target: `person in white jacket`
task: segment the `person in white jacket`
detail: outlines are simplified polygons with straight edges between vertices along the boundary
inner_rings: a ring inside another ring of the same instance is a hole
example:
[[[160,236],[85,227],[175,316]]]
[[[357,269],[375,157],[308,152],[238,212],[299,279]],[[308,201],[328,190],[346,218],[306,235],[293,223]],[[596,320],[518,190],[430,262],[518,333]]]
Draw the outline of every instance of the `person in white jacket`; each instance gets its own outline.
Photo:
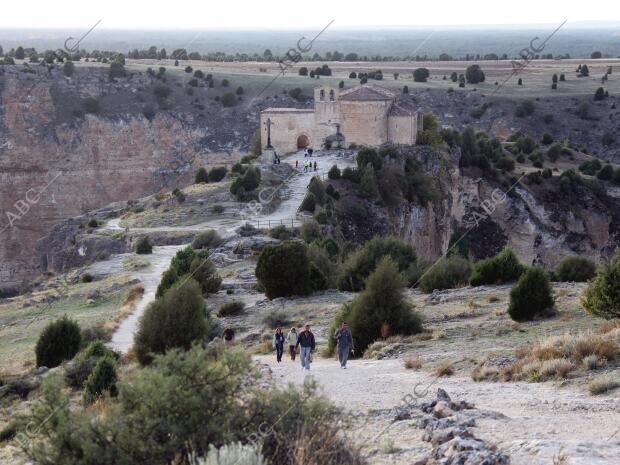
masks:
[[[286,339],[287,345],[288,343],[291,359],[293,361],[295,361],[296,351],[297,339],[298,335],[295,327],[292,327],[290,331],[288,333]]]

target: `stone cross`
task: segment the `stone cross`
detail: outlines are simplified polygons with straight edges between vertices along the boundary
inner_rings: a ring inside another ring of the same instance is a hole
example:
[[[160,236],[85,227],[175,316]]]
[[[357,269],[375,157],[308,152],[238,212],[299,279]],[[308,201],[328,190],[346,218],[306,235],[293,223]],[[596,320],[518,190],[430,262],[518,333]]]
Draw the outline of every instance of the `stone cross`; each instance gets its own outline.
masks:
[[[274,123],[271,122],[270,118],[267,118],[265,125],[267,128],[267,143],[266,148],[273,148],[271,144],[271,127]]]

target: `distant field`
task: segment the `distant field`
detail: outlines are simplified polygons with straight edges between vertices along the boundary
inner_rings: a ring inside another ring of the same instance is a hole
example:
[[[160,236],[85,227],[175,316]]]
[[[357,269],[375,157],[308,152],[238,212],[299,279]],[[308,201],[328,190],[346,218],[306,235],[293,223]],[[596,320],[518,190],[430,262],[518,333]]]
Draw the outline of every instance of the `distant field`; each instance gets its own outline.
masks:
[[[596,89],[601,86],[601,78],[610,65],[614,71],[603,86],[611,94],[620,94],[620,59],[610,59],[588,60],[571,59],[567,60],[533,60],[517,75],[511,76],[513,69],[510,60],[497,61],[395,62],[300,62],[290,67],[283,73],[276,62],[223,62],[183,61],[175,68],[173,60],[127,60],[127,69],[144,70],[149,67],[165,66],[168,73],[186,75],[188,80],[193,76],[183,71],[186,66],[212,74],[217,79],[229,79],[232,91],[242,85],[247,96],[255,96],[271,83],[263,95],[276,95],[295,87],[310,89],[322,84],[337,86],[342,80],[347,88],[359,84],[359,79],[349,79],[350,72],[366,72],[380,69],[383,73],[383,80],[369,82],[401,90],[405,84],[411,90],[432,88],[462,90],[470,91],[475,88],[480,92],[513,98],[519,98],[551,96],[593,95]],[[463,73],[468,65],[478,63],[486,74],[485,83],[467,86],[463,89],[449,79],[452,72]],[[325,63],[332,69],[332,76],[315,79],[298,75],[299,68],[306,67],[311,70]],[[426,67],[430,72],[430,79],[425,83],[413,82],[412,72],[418,67]],[[566,82],[558,82],[558,90],[551,91],[552,76],[558,74],[565,73]],[[591,76],[578,78],[575,72],[579,64],[587,64]],[[519,76],[523,81],[523,86],[518,85]],[[394,73],[399,73],[398,79],[394,78]],[[494,83],[504,84],[500,87]]]

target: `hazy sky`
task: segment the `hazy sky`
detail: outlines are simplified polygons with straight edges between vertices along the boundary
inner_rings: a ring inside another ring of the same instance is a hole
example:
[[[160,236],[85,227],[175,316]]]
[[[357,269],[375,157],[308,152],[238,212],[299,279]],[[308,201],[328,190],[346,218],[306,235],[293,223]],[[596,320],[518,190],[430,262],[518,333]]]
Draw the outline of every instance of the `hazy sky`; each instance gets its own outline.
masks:
[[[0,8],[0,27],[67,28],[88,29],[101,18],[100,28],[146,29],[157,28],[173,29],[188,28],[274,28],[315,29],[335,20],[333,27],[367,26],[432,25],[538,24],[559,24],[567,18],[569,24],[581,21],[620,21],[620,2],[613,0],[590,2],[567,0],[445,0],[441,1],[389,0],[374,1],[356,0],[308,0],[304,1],[284,0],[201,0],[168,1],[154,0],[109,0],[101,1],[55,0],[24,1],[6,0]]]

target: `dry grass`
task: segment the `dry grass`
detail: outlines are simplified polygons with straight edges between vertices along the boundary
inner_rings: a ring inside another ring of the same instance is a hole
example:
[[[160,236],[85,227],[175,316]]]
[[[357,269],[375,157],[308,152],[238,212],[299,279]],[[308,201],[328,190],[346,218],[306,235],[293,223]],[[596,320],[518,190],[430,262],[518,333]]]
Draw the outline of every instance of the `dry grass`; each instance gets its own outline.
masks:
[[[616,330],[620,329],[620,319],[613,319],[615,320],[608,321],[602,324],[600,328],[599,327],[599,332],[602,334],[607,334],[615,330]]]
[[[589,390],[592,395],[598,395],[615,389],[620,387],[620,383],[617,376],[612,376],[611,374],[607,374],[594,379],[589,383]]]
[[[472,372],[471,376],[473,381],[479,382],[484,381],[499,381],[501,373],[500,368],[495,366],[477,366]]]
[[[419,369],[423,366],[423,362],[421,358],[417,356],[409,356],[404,358],[403,362],[406,369],[415,369],[415,370]]]
[[[552,461],[552,465],[569,465],[569,456],[564,452],[560,449],[560,450],[557,455],[554,454]]]
[[[116,330],[122,320],[123,320],[133,312],[137,301],[144,293],[144,285],[138,284],[131,289],[117,314],[103,325],[104,330],[111,332]]]
[[[588,332],[576,334],[566,334],[552,337],[538,343],[516,349],[517,362],[500,367],[479,364],[472,372],[471,376],[474,381],[516,381],[527,380],[531,382],[539,382],[554,379],[565,379],[573,372],[579,369],[586,370],[592,370],[606,366],[608,362],[618,359],[619,348],[615,338],[617,330],[620,334],[620,330],[615,324],[607,326],[603,334]]]
[[[487,300],[488,300],[489,303],[495,303],[500,301],[500,298],[498,296],[494,295],[490,295]]]
[[[435,371],[435,375],[438,377],[450,376],[455,373],[454,372],[454,366],[452,362],[444,362],[442,363],[436,367]]]

